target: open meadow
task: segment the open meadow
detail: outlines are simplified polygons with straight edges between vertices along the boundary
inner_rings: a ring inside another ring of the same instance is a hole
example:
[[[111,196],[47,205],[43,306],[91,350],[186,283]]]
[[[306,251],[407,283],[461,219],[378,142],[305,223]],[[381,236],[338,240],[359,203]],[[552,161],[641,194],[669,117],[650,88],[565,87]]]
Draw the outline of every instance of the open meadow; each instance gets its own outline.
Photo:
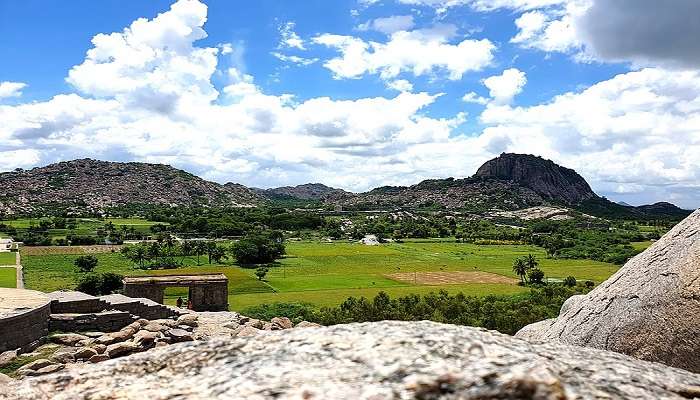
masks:
[[[16,254],[13,252],[0,252],[0,266],[14,266],[16,262]]]
[[[517,277],[512,271],[513,259],[530,254],[535,255],[547,277],[557,279],[573,276],[579,280],[592,280],[599,284],[619,268],[611,264],[587,260],[547,259],[543,249],[534,246],[516,245],[478,245],[444,241],[426,241],[422,240],[369,246],[347,242],[287,242],[287,255],[271,267],[263,282],[254,276],[255,269],[242,268],[231,262],[215,265],[206,264],[206,257],[201,257],[199,267],[195,256],[182,258],[183,268],[156,271],[146,271],[135,269],[130,261],[117,252],[96,254],[100,262],[94,272],[113,272],[126,275],[208,273],[221,272],[229,277],[230,309],[239,311],[251,306],[275,302],[304,302],[319,306],[337,305],[350,296],[371,297],[381,291],[397,296],[413,293],[425,293],[445,289],[452,293],[462,292],[467,295],[510,294],[526,290],[517,285]],[[49,254],[45,251],[40,254],[29,254],[24,256],[25,283],[28,288],[46,291],[73,288],[80,276],[73,264],[79,254]],[[168,302],[174,302],[177,296],[186,296],[186,289],[173,288],[166,292]]]
[[[0,288],[16,288],[16,269],[7,267],[0,267]]]

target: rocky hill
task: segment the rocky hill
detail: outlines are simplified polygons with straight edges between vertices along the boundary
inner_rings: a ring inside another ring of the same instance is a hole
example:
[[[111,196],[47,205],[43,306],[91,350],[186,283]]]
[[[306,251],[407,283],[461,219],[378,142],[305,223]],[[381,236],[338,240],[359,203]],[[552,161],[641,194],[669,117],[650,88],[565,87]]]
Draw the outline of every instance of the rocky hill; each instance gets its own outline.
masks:
[[[518,185],[532,190],[544,199],[569,205],[575,205],[587,200],[597,197],[583,177],[571,169],[560,166],[551,161],[531,155],[505,153],[500,156],[487,162],[480,167],[474,176],[476,178],[502,180],[512,182]]]
[[[132,204],[190,205],[199,204],[217,206],[252,206],[261,202],[261,198],[251,190],[241,185],[231,184],[222,185],[204,180],[194,175],[167,165],[130,162],[124,163],[99,161],[90,159],[83,159],[53,164],[45,167],[0,173],[0,214],[46,213],[55,210],[99,212],[110,207]]]
[[[294,186],[289,186],[267,189],[255,189],[256,192],[269,199],[289,199],[287,198],[302,200],[324,200],[335,199],[352,196],[352,193],[339,189],[330,187],[320,183],[310,183]]]

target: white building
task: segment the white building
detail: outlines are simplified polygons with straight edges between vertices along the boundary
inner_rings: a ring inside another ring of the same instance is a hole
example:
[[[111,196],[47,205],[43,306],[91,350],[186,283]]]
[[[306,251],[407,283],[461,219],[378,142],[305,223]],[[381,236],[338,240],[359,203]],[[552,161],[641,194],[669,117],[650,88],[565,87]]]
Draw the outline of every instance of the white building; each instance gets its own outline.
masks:
[[[13,250],[17,249],[17,243],[16,243],[11,239],[4,239],[0,238],[0,252],[9,252]]]

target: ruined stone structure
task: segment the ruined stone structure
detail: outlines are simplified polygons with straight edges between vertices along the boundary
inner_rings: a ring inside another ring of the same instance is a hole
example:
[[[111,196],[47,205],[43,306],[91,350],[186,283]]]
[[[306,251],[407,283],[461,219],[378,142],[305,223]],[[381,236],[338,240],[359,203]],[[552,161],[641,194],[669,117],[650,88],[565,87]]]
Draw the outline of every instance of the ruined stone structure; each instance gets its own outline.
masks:
[[[164,288],[169,287],[189,287],[189,293],[188,298],[192,305],[192,309],[196,311],[228,311],[228,278],[223,274],[204,274],[202,275],[169,275],[134,277],[124,277],[124,294],[129,297],[137,297],[146,298],[162,304],[164,295]]]
[[[0,288],[0,353],[9,350],[31,348],[33,343],[45,336],[48,332],[48,323],[50,312],[50,299],[43,293],[30,290]]]

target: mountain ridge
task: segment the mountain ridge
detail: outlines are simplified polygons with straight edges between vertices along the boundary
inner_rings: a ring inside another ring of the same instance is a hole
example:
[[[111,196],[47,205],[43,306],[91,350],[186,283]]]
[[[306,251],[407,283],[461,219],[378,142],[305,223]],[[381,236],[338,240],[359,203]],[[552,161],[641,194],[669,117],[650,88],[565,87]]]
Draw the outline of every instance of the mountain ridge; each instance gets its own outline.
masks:
[[[135,204],[181,206],[199,205],[213,206],[251,207],[288,200],[299,200],[298,204],[323,205],[353,210],[388,209],[404,208],[413,209],[438,209],[475,212],[498,210],[514,210],[543,205],[563,206],[600,216],[637,216],[682,217],[691,213],[667,202],[636,207],[619,205],[595,194],[583,177],[573,170],[537,156],[520,154],[505,153],[484,163],[472,177],[463,178],[427,179],[410,186],[381,186],[362,193],[353,193],[319,183],[314,183],[265,189],[251,188],[235,183],[218,184],[165,164],[99,161],[88,158],[61,162],[31,169],[0,173],[0,187],[6,188],[0,195],[0,214],[11,215],[45,213],[57,210],[72,213],[99,213],[111,207]]]

